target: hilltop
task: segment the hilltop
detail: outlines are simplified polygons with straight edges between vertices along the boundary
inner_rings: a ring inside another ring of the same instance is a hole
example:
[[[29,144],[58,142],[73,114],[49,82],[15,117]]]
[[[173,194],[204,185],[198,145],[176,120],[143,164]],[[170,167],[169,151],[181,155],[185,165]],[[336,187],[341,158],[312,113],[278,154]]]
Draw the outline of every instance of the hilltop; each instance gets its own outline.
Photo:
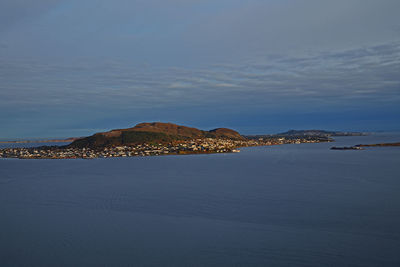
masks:
[[[230,139],[235,140],[247,140],[237,132],[233,130],[225,128],[219,128],[208,131],[200,130],[199,129],[170,123],[154,122],[152,123],[141,123],[131,128],[121,129],[117,129],[106,132],[97,133],[91,136],[82,138],[74,141],[68,147],[78,148],[89,147],[93,148],[98,147],[129,145],[135,145],[145,143],[170,143],[170,142],[187,140],[201,138]]]

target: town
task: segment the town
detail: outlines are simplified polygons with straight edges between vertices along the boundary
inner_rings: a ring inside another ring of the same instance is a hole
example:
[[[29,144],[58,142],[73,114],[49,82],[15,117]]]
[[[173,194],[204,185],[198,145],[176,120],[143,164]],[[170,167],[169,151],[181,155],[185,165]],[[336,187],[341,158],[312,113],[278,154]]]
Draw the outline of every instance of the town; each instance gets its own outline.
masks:
[[[240,152],[239,148],[243,147],[258,146],[265,146],[287,144],[314,143],[332,141],[327,139],[304,137],[306,138],[294,138],[290,139],[284,138],[261,138],[254,140],[250,139],[244,140],[220,139],[214,138],[206,138],[196,139],[165,144],[143,144],[128,146],[102,147],[98,148],[71,148],[60,146],[49,146],[18,148],[6,148],[0,149],[0,158],[36,159],[74,159],[78,158],[87,159],[101,158],[122,157],[145,156],[190,154],[215,153],[223,153]]]

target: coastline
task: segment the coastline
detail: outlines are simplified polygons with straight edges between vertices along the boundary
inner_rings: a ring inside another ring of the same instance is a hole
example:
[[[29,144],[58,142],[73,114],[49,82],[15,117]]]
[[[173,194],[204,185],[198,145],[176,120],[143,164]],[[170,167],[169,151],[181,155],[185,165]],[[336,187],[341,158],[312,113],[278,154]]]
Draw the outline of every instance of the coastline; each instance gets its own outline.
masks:
[[[267,146],[286,144],[317,143],[334,141],[330,139],[306,138],[287,139],[283,138],[266,140],[241,140],[219,139],[205,138],[207,139],[196,139],[177,143],[159,144],[141,144],[129,146],[99,147],[90,148],[86,147],[82,148],[74,148],[67,146],[49,146],[22,148],[6,148],[0,149],[0,158],[35,159],[85,159],[104,158],[125,157],[148,156],[173,155],[207,154],[224,153],[235,153],[240,152],[240,148],[244,147]]]
[[[26,144],[33,143],[69,143],[81,138],[69,138],[67,139],[53,139],[45,140],[47,139],[35,140],[22,140],[4,141],[0,141],[0,144],[21,144],[28,143]]]

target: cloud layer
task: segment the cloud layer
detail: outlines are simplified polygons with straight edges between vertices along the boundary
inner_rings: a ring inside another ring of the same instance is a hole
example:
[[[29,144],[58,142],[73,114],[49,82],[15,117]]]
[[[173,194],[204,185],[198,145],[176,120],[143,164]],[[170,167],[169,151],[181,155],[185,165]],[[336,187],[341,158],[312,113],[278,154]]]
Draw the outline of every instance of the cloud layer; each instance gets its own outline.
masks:
[[[331,2],[311,0],[306,1],[258,0],[185,1],[137,0],[96,1],[92,0],[50,1],[7,0],[0,2],[0,122],[5,128],[0,133],[0,137],[20,135],[22,129],[32,129],[21,135],[59,135],[45,129],[77,129],[76,134],[94,129],[123,126],[144,120],[167,120],[207,127],[226,125],[249,131],[259,124],[273,124],[288,127],[293,124],[295,114],[302,114],[311,119],[303,121],[308,125],[329,126],[329,122],[320,123],[322,116],[343,119],[345,114],[360,114],[352,118],[348,115],[347,128],[352,120],[359,130],[369,124],[368,117],[382,114],[373,120],[385,122],[386,128],[393,128],[399,120],[400,86],[400,21],[397,11],[400,7],[400,1],[342,0]],[[269,115],[281,119],[266,120]],[[265,126],[262,130],[271,130],[274,126]]]

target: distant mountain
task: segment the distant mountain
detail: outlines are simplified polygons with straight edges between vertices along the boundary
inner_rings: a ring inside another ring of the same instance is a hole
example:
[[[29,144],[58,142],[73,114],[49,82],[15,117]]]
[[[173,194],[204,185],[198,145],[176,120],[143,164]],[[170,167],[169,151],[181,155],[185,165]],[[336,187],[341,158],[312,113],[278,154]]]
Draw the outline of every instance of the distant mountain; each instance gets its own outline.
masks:
[[[213,130],[207,131],[200,130],[196,128],[189,127],[168,123],[155,122],[151,123],[141,123],[131,128],[123,129],[117,129],[106,132],[97,133],[91,136],[76,140],[66,147],[79,147],[77,148],[89,147],[93,148],[98,147],[114,146],[129,145],[133,145],[145,143],[167,143],[175,141],[202,138],[218,138],[240,140],[245,140],[245,138],[235,131],[227,128],[218,128]]]
[[[47,139],[33,140],[35,139],[29,140],[24,140],[6,141],[0,141],[0,143],[67,143],[72,142],[76,140],[82,138],[80,137],[70,137],[72,138],[62,139]]]
[[[276,134],[262,135],[244,135],[245,138],[250,139],[256,140],[259,139],[264,139],[279,138],[283,137],[287,139],[306,138],[310,139],[327,140],[334,140],[330,137],[341,136],[362,136],[366,135],[365,133],[355,132],[342,132],[336,131],[316,130],[289,130],[289,131],[281,133]]]
[[[288,131],[283,133],[275,134],[278,136],[317,136],[322,137],[341,136],[361,136],[365,135],[364,133],[356,132],[345,132],[335,131],[315,130],[290,130]]]

